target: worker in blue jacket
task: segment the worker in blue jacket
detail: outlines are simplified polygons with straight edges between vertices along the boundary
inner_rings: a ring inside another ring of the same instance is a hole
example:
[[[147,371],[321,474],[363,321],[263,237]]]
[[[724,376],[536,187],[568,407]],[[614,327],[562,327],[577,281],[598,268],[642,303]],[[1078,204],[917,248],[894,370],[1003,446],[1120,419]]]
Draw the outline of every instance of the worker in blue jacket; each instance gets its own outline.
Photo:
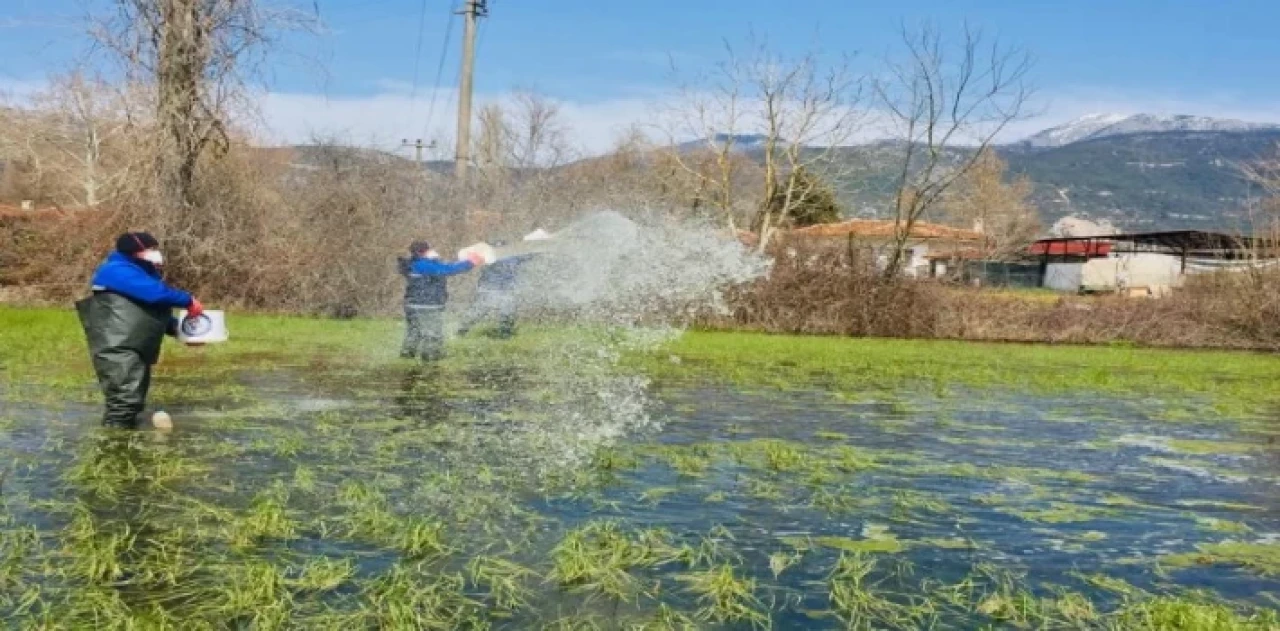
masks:
[[[517,298],[515,293],[517,288],[520,268],[534,257],[534,254],[523,254],[499,259],[486,267],[480,274],[477,285],[477,292],[458,330],[458,336],[464,336],[479,323],[487,318],[494,317],[498,323],[496,336],[503,339],[509,338],[515,335],[517,315]],[[505,241],[497,240],[491,244],[499,248],[507,246]]]
[[[172,316],[172,309],[185,308],[193,316],[204,312],[201,303],[187,292],[171,287],[162,280],[163,257],[157,239],[145,232],[129,232],[118,237],[115,248],[92,276],[90,296],[75,303],[86,336],[94,369],[105,398],[106,408],[103,424],[111,427],[134,428],[145,406],[150,383],[152,366],[157,363],[164,335],[177,335],[177,321]]]
[[[469,271],[483,263],[483,258],[473,254],[471,259],[448,263],[442,262],[438,254],[427,241],[415,241],[410,247],[410,257],[400,259],[400,272],[407,280],[404,302],[406,322],[406,333],[401,352],[403,358],[419,357],[426,362],[444,358],[444,310],[448,299],[447,282],[448,277]]]

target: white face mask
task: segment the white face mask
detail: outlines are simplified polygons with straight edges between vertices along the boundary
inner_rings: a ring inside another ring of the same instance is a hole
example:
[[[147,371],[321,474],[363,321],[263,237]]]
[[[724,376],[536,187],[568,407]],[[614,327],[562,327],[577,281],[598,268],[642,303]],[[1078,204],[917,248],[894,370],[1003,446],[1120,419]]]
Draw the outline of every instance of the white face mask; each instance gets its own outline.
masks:
[[[432,259],[440,259],[438,252],[433,249],[429,250],[425,253],[425,258]]]
[[[164,264],[164,259],[162,253],[158,250],[147,250],[139,254],[139,258],[153,264],[153,265],[160,266]]]

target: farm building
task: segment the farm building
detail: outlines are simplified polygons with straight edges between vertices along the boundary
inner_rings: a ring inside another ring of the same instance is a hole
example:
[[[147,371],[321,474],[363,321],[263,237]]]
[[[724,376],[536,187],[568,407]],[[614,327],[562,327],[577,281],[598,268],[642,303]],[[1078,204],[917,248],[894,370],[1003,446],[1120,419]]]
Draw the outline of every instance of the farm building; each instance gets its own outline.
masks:
[[[924,222],[916,222],[912,227],[907,240],[907,255],[903,273],[909,276],[924,277],[933,275],[938,271],[939,262],[963,256],[965,252],[976,251],[983,244],[984,236],[979,232]],[[895,236],[895,222],[891,220],[852,219],[837,223],[814,225],[789,232],[789,237],[833,247],[846,248],[851,245],[864,251],[869,251],[880,265],[886,265],[892,252]]]
[[[1027,254],[1039,260],[1040,286],[1061,291],[1078,292],[1119,291],[1139,295],[1161,295],[1182,284],[1190,274],[1279,264],[1275,251],[1260,239],[1219,233],[1185,230],[1175,231],[1041,239],[1032,245]]]

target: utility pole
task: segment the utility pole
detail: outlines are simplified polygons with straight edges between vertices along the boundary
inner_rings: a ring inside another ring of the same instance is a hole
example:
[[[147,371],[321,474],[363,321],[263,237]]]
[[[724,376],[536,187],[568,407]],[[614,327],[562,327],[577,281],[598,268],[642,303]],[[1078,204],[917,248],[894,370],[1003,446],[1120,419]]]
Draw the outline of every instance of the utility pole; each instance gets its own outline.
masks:
[[[455,174],[460,179],[466,177],[470,159],[470,134],[475,44],[478,18],[488,16],[487,0],[465,0],[465,6],[462,13],[465,19],[460,79],[457,141],[455,157]]]
[[[424,148],[433,149],[437,146],[434,140],[429,143],[425,144],[422,139],[417,139],[412,143],[406,139],[402,141],[402,147],[413,147],[415,150],[415,163],[420,168],[422,164],[422,152]]]

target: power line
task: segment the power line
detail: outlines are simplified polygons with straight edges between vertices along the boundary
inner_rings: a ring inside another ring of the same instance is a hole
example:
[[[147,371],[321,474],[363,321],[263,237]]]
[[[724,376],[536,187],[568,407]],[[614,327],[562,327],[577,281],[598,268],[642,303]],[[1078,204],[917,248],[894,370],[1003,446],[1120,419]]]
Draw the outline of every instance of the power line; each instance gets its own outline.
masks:
[[[429,136],[431,132],[430,128],[433,121],[435,107],[451,40],[451,36],[455,19],[457,15],[456,11],[450,5],[446,30],[438,60],[438,65],[427,116],[424,127],[424,136]]]
[[[410,114],[412,115],[415,109],[421,59],[422,48],[426,21],[427,5],[427,0],[421,0],[420,5],[420,14],[417,37],[414,56],[414,66],[411,95]]]

